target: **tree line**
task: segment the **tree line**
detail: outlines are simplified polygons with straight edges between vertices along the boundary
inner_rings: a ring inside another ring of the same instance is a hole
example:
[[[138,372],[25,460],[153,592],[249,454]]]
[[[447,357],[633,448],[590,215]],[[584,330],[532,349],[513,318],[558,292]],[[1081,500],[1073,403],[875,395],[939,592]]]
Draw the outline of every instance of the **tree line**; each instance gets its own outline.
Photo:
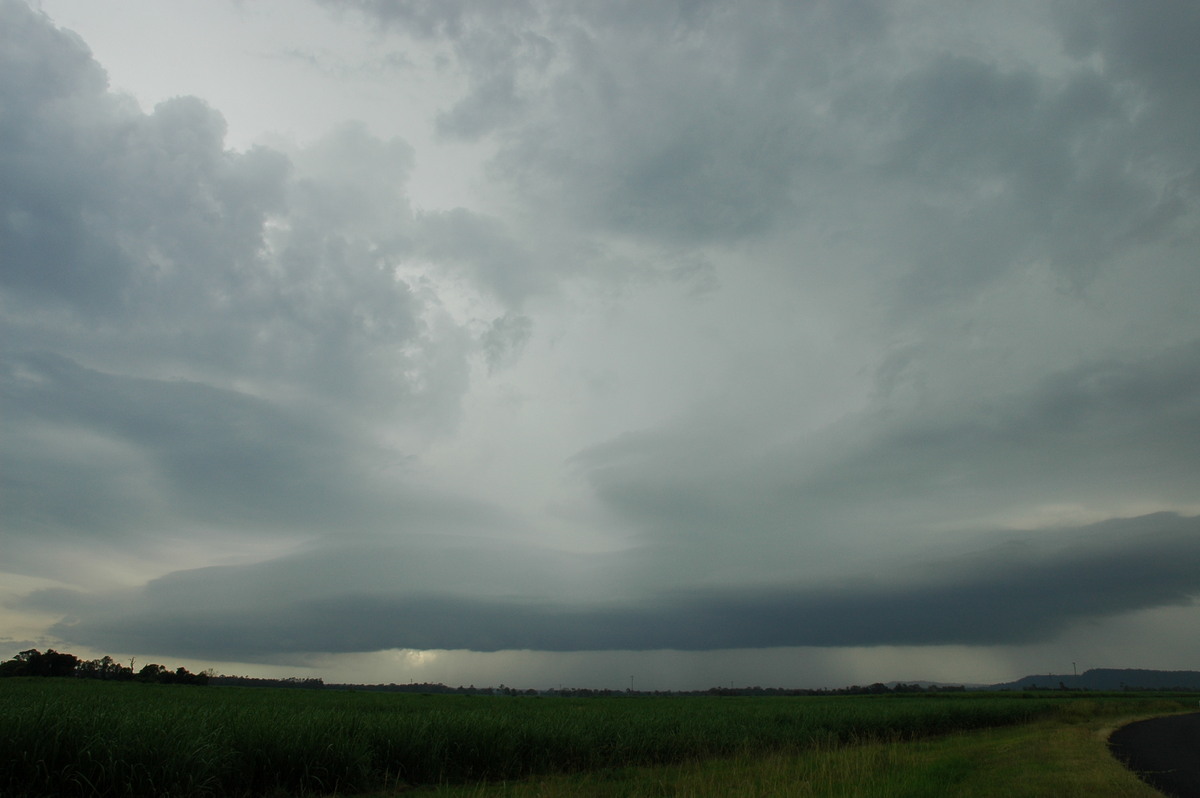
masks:
[[[911,693],[963,692],[966,687],[959,685],[927,685],[898,683],[887,685],[876,683],[866,686],[855,685],[839,688],[804,689],[749,687],[716,687],[705,690],[657,691],[575,688],[562,688],[546,690],[520,689],[502,685],[498,687],[450,687],[440,683],[380,684],[369,685],[327,684],[320,678],[264,678],[241,676],[218,675],[210,669],[194,675],[182,667],[172,670],[156,663],[147,664],[135,672],[133,659],[127,667],[108,656],[86,662],[73,655],[49,649],[45,652],[31,649],[21,652],[11,659],[0,663],[0,677],[66,677],[151,683],[313,689],[357,690],[433,694],[589,697],[629,696],[820,696]]]
[[[208,670],[194,675],[182,666],[173,670],[156,663],[147,664],[135,672],[133,658],[128,666],[118,663],[110,656],[85,661],[69,653],[58,652],[53,649],[42,652],[37,649],[30,649],[19,653],[11,659],[0,663],[0,677],[28,677],[79,678],[116,681],[132,681],[163,684],[207,685],[213,674]]]

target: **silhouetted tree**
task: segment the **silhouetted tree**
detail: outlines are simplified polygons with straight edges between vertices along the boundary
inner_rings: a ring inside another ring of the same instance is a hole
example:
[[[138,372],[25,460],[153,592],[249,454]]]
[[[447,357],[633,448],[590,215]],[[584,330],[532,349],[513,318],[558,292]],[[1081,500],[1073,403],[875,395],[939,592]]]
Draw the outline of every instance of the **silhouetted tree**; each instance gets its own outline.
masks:
[[[210,669],[194,675],[182,666],[173,671],[156,663],[145,665],[135,674],[132,667],[133,659],[130,666],[122,665],[109,656],[87,661],[81,661],[73,655],[58,652],[51,649],[43,653],[34,648],[21,652],[11,659],[0,663],[0,677],[65,677],[72,676],[89,679],[177,684],[206,685],[216,674]]]
[[[151,662],[138,671],[137,680],[145,682],[158,682],[163,680],[164,674],[169,674],[168,669],[161,665]]]
[[[0,676],[68,677],[74,675],[80,660],[73,655],[49,649],[44,654],[35,648],[18,653],[13,659],[0,664]]]
[[[88,678],[104,680],[131,680],[135,677],[132,669],[118,663],[110,656],[105,656],[99,659],[83,662],[79,667],[78,675],[84,678]]]

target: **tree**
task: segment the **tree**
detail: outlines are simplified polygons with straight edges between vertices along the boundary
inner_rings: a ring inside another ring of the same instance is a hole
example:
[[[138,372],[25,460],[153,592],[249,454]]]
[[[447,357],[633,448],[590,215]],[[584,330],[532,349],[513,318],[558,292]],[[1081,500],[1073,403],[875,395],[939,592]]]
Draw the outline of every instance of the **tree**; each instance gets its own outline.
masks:
[[[73,655],[66,653],[61,653],[51,649],[45,653],[44,658],[46,662],[46,675],[53,677],[69,677],[74,675],[80,660]]]
[[[132,669],[118,663],[110,656],[106,655],[100,659],[88,661],[81,665],[78,675],[84,678],[91,678],[105,680],[131,680],[135,677]]]
[[[7,677],[10,676],[15,677],[35,675],[33,671],[35,666],[30,663],[41,658],[41,652],[36,649],[29,649],[21,652],[11,659],[0,664],[0,675]]]
[[[21,652],[13,659],[0,664],[0,676],[66,677],[75,675],[80,660],[73,655],[50,649],[43,653],[36,649],[30,649]]]
[[[163,666],[155,663],[151,663],[146,665],[138,671],[137,680],[145,682],[154,682],[163,681],[163,675],[170,672]]]
[[[165,683],[206,685],[216,674],[210,669],[194,675],[181,666],[174,671],[156,663],[147,664],[135,674],[132,665],[136,660],[131,657],[130,666],[121,665],[110,656],[82,662],[78,657],[51,649],[43,653],[36,649],[30,649],[21,652],[11,659],[0,663],[0,677],[66,677],[73,676],[86,679],[125,681],[135,680],[146,683]]]

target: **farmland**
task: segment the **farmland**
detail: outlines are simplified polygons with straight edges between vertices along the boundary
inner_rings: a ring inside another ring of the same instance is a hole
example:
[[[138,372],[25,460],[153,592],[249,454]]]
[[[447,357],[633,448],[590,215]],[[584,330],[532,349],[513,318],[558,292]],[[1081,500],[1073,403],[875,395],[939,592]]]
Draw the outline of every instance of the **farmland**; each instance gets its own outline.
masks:
[[[804,752],[860,750],[940,738],[971,730],[1021,726],[1056,720],[1111,718],[1171,712],[1195,703],[1169,697],[1024,694],[899,695],[765,698],[725,697],[612,697],[603,699],[391,694],[334,690],[314,691],[95,682],[73,679],[7,679],[0,683],[0,795],[108,795],[117,796],[288,795],[386,793],[419,786],[510,782],[541,775],[557,778],[627,769],[796,757]]]

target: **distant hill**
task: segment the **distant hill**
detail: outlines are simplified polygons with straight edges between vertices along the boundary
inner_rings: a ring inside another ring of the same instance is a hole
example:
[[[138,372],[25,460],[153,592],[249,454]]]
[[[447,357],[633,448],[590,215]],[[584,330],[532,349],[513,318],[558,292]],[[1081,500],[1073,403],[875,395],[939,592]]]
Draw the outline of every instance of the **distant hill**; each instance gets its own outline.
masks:
[[[1143,669],[1111,669],[1099,668],[1087,670],[1081,675],[1065,674],[1030,675],[1013,682],[992,685],[990,689],[1002,690],[1061,689],[1116,691],[1127,689],[1166,690],[1176,689],[1189,690],[1200,690],[1200,671],[1163,671]]]

